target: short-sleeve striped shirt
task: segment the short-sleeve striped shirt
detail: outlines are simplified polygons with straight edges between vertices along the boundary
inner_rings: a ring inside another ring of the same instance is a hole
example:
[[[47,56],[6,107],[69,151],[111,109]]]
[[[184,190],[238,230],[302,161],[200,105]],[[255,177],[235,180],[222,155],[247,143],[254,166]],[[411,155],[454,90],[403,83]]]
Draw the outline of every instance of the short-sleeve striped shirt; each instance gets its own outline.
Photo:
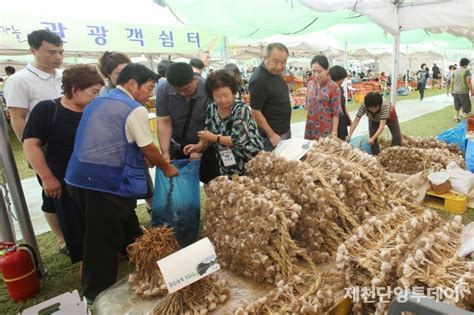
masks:
[[[391,107],[388,103],[383,103],[380,109],[375,115],[369,112],[365,104],[362,104],[359,109],[357,113],[357,117],[361,118],[365,113],[370,121],[380,122],[382,120],[386,120],[389,118]]]

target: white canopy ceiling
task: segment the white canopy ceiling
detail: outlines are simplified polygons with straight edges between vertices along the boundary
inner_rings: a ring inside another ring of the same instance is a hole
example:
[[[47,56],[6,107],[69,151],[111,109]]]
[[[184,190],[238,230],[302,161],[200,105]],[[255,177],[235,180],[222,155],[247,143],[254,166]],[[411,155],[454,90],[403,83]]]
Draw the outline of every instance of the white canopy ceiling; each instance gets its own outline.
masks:
[[[343,10],[352,10],[367,17],[382,28],[394,35],[404,31],[423,28],[433,31],[446,31],[465,36],[467,35],[470,40],[474,41],[473,33],[474,27],[474,4],[473,0],[299,0],[300,3],[319,12],[329,12]]]

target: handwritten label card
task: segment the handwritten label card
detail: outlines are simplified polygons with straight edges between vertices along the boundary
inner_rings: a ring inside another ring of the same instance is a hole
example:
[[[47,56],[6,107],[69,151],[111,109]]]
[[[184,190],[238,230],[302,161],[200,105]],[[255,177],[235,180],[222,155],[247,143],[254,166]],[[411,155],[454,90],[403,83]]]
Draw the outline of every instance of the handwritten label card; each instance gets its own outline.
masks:
[[[219,270],[220,268],[214,248],[209,239],[206,237],[162,259],[157,262],[163,277],[169,293],[173,293]]]

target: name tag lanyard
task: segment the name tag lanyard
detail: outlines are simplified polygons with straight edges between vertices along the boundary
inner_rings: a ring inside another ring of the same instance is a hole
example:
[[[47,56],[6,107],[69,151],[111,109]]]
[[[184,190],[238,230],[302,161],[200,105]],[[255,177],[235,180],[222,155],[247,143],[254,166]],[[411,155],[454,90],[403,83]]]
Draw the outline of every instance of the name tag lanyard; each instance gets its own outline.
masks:
[[[235,158],[235,157],[231,149],[217,143],[218,151],[218,152],[225,167],[228,167],[233,166],[237,164]],[[220,128],[221,134],[225,134],[224,133],[222,129],[224,121],[221,119],[222,124],[221,122]],[[229,127],[229,123],[232,121],[229,118],[225,124],[226,127]]]

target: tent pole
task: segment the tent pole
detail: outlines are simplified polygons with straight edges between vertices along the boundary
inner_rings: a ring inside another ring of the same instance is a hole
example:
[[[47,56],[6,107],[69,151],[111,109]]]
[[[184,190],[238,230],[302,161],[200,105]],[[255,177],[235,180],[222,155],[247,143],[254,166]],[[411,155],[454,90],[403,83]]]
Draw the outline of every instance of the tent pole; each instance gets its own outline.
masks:
[[[440,84],[440,88],[443,88],[443,84],[445,76],[444,73],[445,75],[445,62],[446,52],[444,51],[442,55],[441,75]]]
[[[227,36],[226,35],[223,39],[224,43],[224,63],[227,64],[230,62],[229,57],[230,56],[229,49],[229,41]]]
[[[344,55],[344,62],[343,60],[344,70],[345,68],[347,72],[348,66],[348,44],[349,43],[345,42]],[[347,80],[344,80],[344,88],[343,86],[344,91],[344,95],[346,100],[348,99],[348,84]]]
[[[149,68],[153,71],[154,71],[153,56],[152,54],[148,54],[147,57],[147,58],[149,62]]]
[[[10,242],[15,242],[15,238],[14,236],[13,229],[8,211],[8,208],[6,204],[6,199],[3,194],[3,190],[1,188],[0,191],[0,239],[1,241]]]
[[[408,44],[406,47],[405,61],[405,65],[406,63],[405,67],[407,70],[405,72],[405,87],[408,89],[409,70],[408,67]]]
[[[4,168],[5,174],[15,210],[17,215],[20,228],[24,241],[34,249],[37,255],[39,269],[42,276],[46,276],[46,271],[44,268],[38,245],[32,225],[24,195],[19,176],[18,171],[13,155],[8,134],[7,123],[4,115],[0,113],[0,158]]]
[[[397,86],[398,77],[399,57],[400,39],[400,35],[399,33],[395,35],[394,34],[393,45],[392,61],[391,88],[390,97],[392,106],[396,106]]]

